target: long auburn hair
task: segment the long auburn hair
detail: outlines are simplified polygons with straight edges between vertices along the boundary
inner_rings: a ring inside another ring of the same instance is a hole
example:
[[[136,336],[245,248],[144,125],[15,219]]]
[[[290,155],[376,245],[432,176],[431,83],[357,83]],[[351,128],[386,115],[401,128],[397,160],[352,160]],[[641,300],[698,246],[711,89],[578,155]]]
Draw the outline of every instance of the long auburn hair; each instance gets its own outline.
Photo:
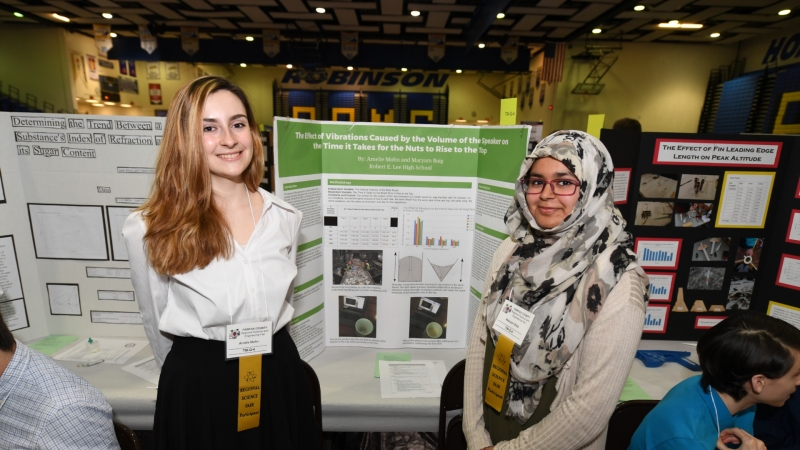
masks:
[[[263,176],[264,168],[263,148],[252,108],[244,91],[226,79],[214,75],[193,80],[179,89],[172,101],[168,111],[162,142],[157,156],[155,177],[148,200],[137,210],[142,211],[147,230],[144,239],[145,248],[150,265],[159,273],[169,275],[182,274],[198,268],[205,268],[215,257],[228,258],[233,254],[232,236],[229,226],[212,195],[211,175],[204,148],[202,134],[204,105],[209,95],[219,91],[229,91],[238,97],[244,106],[253,140],[253,155],[249,165],[242,175],[248,191],[255,192]]]

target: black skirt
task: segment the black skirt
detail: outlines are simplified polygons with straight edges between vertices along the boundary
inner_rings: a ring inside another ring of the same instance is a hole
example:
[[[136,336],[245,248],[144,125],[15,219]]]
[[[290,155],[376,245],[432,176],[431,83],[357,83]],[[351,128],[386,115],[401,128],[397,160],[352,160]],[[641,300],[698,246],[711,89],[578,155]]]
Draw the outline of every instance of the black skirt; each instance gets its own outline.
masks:
[[[154,424],[155,448],[172,450],[191,449],[291,449],[306,450],[319,448],[318,433],[306,377],[297,349],[289,333],[284,327],[273,336],[273,354],[262,356],[262,390],[260,426],[237,433],[239,359],[225,361],[225,342],[192,338],[176,337],[172,348],[165,361],[160,376]]]

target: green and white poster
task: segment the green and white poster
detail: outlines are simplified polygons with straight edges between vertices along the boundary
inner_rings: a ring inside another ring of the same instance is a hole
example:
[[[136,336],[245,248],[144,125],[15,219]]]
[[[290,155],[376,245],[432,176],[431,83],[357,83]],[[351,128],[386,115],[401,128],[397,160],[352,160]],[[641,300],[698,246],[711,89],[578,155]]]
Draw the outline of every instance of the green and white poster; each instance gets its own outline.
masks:
[[[302,356],[307,360],[328,346],[447,348],[465,348],[492,255],[507,233],[503,219],[513,196],[513,186],[527,148],[530,126],[487,127],[324,122],[276,117],[274,125],[276,148],[276,193],[303,212],[294,303],[297,314],[290,329]]]

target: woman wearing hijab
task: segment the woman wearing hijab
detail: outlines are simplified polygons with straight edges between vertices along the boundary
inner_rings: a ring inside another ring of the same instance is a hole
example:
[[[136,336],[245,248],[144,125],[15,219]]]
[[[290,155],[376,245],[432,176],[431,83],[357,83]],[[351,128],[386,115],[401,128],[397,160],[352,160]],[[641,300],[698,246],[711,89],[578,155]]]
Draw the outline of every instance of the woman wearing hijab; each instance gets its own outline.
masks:
[[[629,372],[642,331],[649,286],[647,276],[636,263],[631,235],[624,230],[625,223],[612,201],[613,163],[603,143],[581,131],[559,131],[542,140],[524,159],[515,189],[517,194],[504,219],[511,235],[498,247],[486,278],[481,305],[473,326],[466,363],[464,417],[463,427],[470,449],[604,449],[608,419],[612,413]],[[513,310],[534,315],[529,327],[521,323],[521,346],[514,343],[509,336],[494,329],[499,316]]]

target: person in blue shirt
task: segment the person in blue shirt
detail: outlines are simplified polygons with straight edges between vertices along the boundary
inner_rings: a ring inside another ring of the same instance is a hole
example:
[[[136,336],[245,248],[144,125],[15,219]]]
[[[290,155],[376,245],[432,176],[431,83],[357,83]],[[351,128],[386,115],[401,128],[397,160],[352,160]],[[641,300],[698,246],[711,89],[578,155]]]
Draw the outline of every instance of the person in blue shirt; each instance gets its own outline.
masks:
[[[770,450],[800,450],[800,392],[796,392],[782,407],[775,407],[763,404],[758,404],[754,422],[754,436],[763,441]]]
[[[781,320],[759,313],[744,311],[728,318],[706,332],[699,340],[697,349],[702,375],[689,378],[675,386],[644,419],[632,438],[629,450],[700,450],[727,449],[729,444],[744,450],[766,450],[764,443],[753,436],[753,422],[757,403],[781,407],[800,384],[800,330]]]

